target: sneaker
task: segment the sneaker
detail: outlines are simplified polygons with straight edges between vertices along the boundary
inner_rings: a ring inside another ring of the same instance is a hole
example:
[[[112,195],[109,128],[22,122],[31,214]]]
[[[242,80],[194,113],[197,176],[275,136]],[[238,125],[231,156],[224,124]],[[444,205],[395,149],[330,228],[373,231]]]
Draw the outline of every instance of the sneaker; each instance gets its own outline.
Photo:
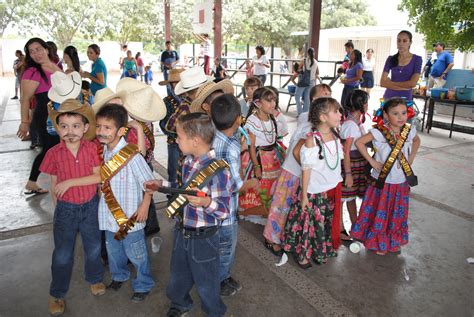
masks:
[[[90,286],[91,293],[95,296],[100,296],[106,293],[106,289],[105,285],[101,282],[100,283],[92,284]]]
[[[131,298],[132,302],[139,303],[145,300],[149,292],[134,292],[134,293]]]
[[[48,305],[49,307],[49,313],[53,316],[59,316],[63,314],[65,309],[65,303],[64,299],[60,299],[50,296]]]
[[[112,281],[107,287],[107,289],[112,289],[116,291],[118,291],[121,287],[123,283],[123,282],[112,280]]]
[[[240,291],[242,288],[241,284],[230,276],[227,280],[227,282],[230,286],[231,287],[235,289],[236,291]]]
[[[179,317],[186,316],[188,311],[177,309],[179,308],[171,307],[168,311],[166,315],[168,317]]]
[[[224,297],[229,297],[235,295],[237,292],[237,290],[230,285],[228,281],[230,279],[225,279],[225,280],[221,282],[221,286],[220,295]]]
[[[18,96],[15,96],[9,99],[14,100],[15,100],[19,99]]]

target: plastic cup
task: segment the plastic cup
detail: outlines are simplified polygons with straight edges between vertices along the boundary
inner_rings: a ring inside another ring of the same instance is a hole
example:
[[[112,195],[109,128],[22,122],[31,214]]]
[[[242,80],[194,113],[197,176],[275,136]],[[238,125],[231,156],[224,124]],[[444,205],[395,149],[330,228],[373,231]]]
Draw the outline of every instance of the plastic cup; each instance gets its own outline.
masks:
[[[359,253],[361,249],[359,242],[354,242],[350,244],[349,248],[352,253]]]
[[[158,253],[160,250],[161,245],[163,241],[163,239],[161,237],[157,236],[151,239],[152,248],[152,252],[154,253]]]

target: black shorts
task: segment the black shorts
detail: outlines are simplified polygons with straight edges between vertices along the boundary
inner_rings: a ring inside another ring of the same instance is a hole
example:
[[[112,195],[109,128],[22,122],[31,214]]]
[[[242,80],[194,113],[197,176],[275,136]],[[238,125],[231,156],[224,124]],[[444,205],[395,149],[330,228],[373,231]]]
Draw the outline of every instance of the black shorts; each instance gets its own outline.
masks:
[[[373,88],[374,86],[374,79],[373,72],[371,71],[363,71],[363,76],[362,74],[363,82],[361,83],[361,87],[364,88]]]

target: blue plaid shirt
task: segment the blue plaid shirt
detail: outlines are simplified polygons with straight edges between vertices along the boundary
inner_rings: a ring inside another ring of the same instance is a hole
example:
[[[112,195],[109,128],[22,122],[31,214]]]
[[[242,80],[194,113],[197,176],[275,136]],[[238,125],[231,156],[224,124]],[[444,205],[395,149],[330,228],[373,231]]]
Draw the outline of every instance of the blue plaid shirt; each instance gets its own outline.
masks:
[[[111,178],[110,183],[113,194],[128,218],[134,214],[142,202],[144,193],[143,182],[154,179],[152,172],[142,155],[137,154],[116,174]],[[98,212],[99,218],[99,226],[100,230],[104,230],[116,232],[119,228],[115,219],[111,213],[106,203],[103,195],[101,195]],[[108,161],[124,147],[128,144],[123,137],[112,151],[109,151],[105,145],[104,149],[104,162]],[[140,230],[145,227],[145,222],[139,223],[138,221],[130,232]]]
[[[202,207],[195,207],[189,204],[184,207],[184,227],[190,227],[195,228],[213,226],[217,225],[223,220],[229,217],[230,211],[229,212],[230,199],[232,192],[232,184],[230,170],[225,170],[213,175],[208,185],[201,190],[211,197],[212,201],[210,205],[206,208]],[[191,156],[187,156],[184,161],[183,168],[183,183],[187,182],[204,167],[208,165],[211,160],[216,158],[215,151],[211,150],[207,154],[197,158]]]
[[[229,208],[230,210],[230,217],[223,221],[222,226],[230,225],[235,222],[238,208],[238,190],[243,186],[243,182],[240,176],[240,142],[236,135],[230,138],[221,132],[217,130],[213,143],[213,147],[215,151],[217,159],[223,159],[230,165],[230,169],[232,186],[232,191]]]

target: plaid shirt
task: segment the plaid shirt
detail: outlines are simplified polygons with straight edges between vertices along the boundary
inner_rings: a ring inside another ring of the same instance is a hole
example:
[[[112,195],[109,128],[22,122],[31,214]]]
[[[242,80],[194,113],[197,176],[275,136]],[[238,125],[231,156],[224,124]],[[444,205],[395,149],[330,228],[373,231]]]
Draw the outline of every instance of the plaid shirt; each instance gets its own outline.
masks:
[[[201,190],[207,193],[212,199],[211,203],[207,208],[201,207],[195,207],[189,204],[184,207],[184,227],[190,227],[195,228],[213,226],[218,225],[220,221],[229,217],[229,212],[230,199],[232,192],[232,183],[229,170],[225,170],[213,175],[208,185]],[[191,156],[187,156],[184,161],[183,170],[183,182],[188,182],[196,173],[200,172],[203,167],[208,165],[210,161],[216,157],[214,150],[210,150],[207,154],[197,158]]]
[[[163,119],[160,122],[160,127],[163,132],[167,135],[167,144],[171,144],[176,142],[176,138],[177,136],[175,130],[173,131],[168,130],[169,126],[169,121],[173,113],[174,114],[181,103],[181,99],[173,94],[172,96],[166,96],[163,100],[167,110],[167,116]]]
[[[184,115],[190,113],[190,108],[192,101],[192,100],[187,97],[186,98],[182,100],[182,101],[175,111],[170,117],[166,126],[167,131],[172,133],[176,133],[176,123],[178,118],[182,115]]]
[[[230,169],[232,186],[232,191],[229,208],[230,210],[230,217],[223,221],[222,224],[224,226],[233,224],[235,222],[238,208],[238,190],[243,186],[243,182],[240,176],[240,142],[236,135],[230,138],[221,132],[217,130],[213,143],[213,147],[215,151],[217,159],[223,159],[230,165]]]
[[[128,218],[134,214],[142,202],[143,198],[143,182],[155,179],[150,169],[142,155],[137,154],[110,179],[110,183],[112,191],[117,201]],[[101,195],[99,206],[99,226],[100,230],[104,230],[116,232],[119,228],[104,199],[104,195]],[[123,137],[121,139],[114,149],[110,152],[105,146],[104,151],[104,162],[108,161],[124,147],[128,144]],[[145,222],[141,223],[137,222],[130,232],[140,230],[145,227]]]

